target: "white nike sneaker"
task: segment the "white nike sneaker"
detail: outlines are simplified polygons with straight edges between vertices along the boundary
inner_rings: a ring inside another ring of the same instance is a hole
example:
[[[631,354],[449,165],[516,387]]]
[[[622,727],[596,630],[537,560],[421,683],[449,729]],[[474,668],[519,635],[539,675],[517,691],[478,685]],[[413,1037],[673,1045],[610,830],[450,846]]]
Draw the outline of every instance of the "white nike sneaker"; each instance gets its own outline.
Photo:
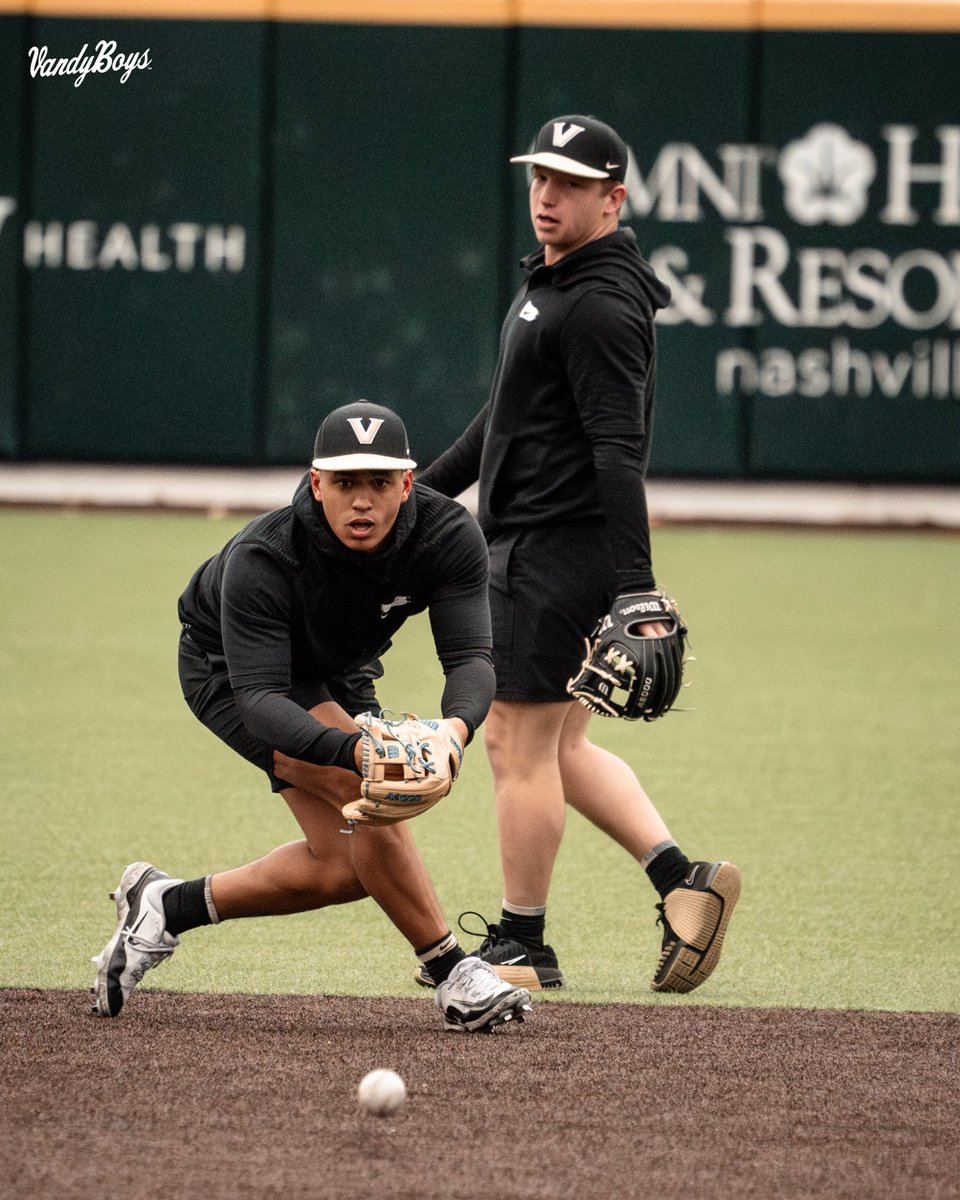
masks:
[[[456,965],[445,982],[440,984],[436,993],[436,1003],[442,1014],[445,1029],[466,1032],[487,1031],[511,1021],[523,1022],[525,1014],[532,1011],[529,990],[502,981],[493,968],[475,956],[468,956]]]
[[[93,1012],[102,1017],[115,1017],[147,970],[154,968],[171,956],[180,939],[166,932],[162,896],[171,887],[184,881],[172,878],[146,862],[137,862],[125,868],[116,891],[110,895],[116,901],[117,925],[115,932],[98,957],[92,960],[98,967],[93,989],[94,997]]]

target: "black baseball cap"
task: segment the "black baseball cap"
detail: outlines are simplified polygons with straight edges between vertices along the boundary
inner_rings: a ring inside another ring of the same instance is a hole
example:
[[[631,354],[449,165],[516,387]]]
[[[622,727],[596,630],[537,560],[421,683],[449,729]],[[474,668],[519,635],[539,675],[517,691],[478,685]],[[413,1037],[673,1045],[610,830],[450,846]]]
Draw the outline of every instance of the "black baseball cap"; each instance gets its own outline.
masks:
[[[325,418],[316,435],[312,465],[316,469],[345,471],[369,469],[412,469],[417,465],[410,457],[407,435],[401,418],[388,408],[362,400],[336,409]]]
[[[625,178],[628,161],[627,146],[614,129],[595,118],[579,115],[566,115],[549,120],[538,133],[534,147],[530,153],[510,158],[511,163],[530,163],[583,178],[596,179],[610,178],[622,183]]]

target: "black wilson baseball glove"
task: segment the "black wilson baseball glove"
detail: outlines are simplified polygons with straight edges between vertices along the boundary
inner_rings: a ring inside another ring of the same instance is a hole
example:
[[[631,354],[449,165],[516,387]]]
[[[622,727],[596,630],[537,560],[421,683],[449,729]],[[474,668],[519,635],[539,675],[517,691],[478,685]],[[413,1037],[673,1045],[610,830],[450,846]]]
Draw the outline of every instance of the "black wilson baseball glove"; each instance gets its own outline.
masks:
[[[579,673],[567,683],[567,691],[584,705],[599,715],[651,721],[666,714],[675,703],[682,684],[686,630],[676,604],[665,592],[659,591],[617,596],[609,614],[602,618],[591,639],[586,639],[586,654]],[[640,635],[639,626],[656,622],[668,626],[668,632],[661,636],[648,637]]]
[[[405,712],[398,721],[368,712],[354,718],[362,733],[362,770],[361,797],[342,807],[342,815],[353,824],[389,824],[419,816],[449,793],[462,763],[463,745],[455,729],[445,720],[422,720]]]

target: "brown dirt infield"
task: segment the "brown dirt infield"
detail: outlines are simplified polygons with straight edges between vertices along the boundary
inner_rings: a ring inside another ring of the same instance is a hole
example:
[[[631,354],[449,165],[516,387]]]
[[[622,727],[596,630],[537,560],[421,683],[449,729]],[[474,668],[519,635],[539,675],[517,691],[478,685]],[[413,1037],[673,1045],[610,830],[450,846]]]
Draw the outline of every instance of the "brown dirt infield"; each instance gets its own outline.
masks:
[[[87,993],[0,989],[0,1191],[19,1200],[52,1197],[283,1197],[287,1200],[498,1200],[552,1197],[616,1198],[810,1197],[890,1200],[960,1196],[960,1015],[723,1009],[677,1004],[589,1006],[541,1000],[525,1025],[473,1036],[444,1033],[430,998],[242,997],[140,991],[116,1021],[89,1017]],[[394,1118],[361,1115],[353,1093],[358,1079],[374,1066],[392,1066],[406,1078],[410,1099]]]

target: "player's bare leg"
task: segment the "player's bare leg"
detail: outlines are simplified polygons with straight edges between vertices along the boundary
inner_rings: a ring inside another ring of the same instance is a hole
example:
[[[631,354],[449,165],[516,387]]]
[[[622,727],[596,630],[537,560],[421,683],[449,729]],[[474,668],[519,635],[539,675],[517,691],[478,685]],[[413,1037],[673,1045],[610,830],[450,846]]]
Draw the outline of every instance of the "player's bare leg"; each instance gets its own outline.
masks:
[[[116,931],[97,958],[94,1008],[101,1016],[116,1016],[145,972],[169,958],[185,930],[229,918],[279,915],[315,909],[373,896],[416,950],[450,935],[421,857],[407,830],[402,826],[360,830],[346,836],[340,806],[358,795],[358,779],[346,769],[320,767],[277,755],[276,773],[292,783],[282,794],[304,832],[303,840],[283,845],[251,863],[190,882],[172,878],[146,861],[129,865],[114,893],[117,911]],[[353,730],[353,721],[336,705],[321,705],[313,712],[323,721]]]
[[[258,860],[211,876],[211,893],[220,920],[258,916],[281,915],[311,910],[361,899],[368,894],[357,876],[351,857],[335,838],[342,823],[327,804],[318,804],[316,797],[292,788],[282,793],[305,834],[305,838],[277,848]]]
[[[358,796],[357,780],[342,770],[299,764],[303,769],[284,770],[284,776],[310,782],[313,774],[327,775],[323,785],[313,778],[314,791],[301,787],[284,790],[283,795],[306,836],[306,847],[316,847],[315,860],[323,865],[336,860],[339,870],[352,879],[361,896],[370,895],[414,948],[425,946],[444,935],[448,927],[422,859],[406,824],[376,827],[355,827],[349,833],[339,807]],[[296,886],[295,875],[279,882],[290,890]],[[275,865],[296,870],[299,863],[284,861]],[[221,877],[214,876],[214,897]],[[331,785],[329,775],[343,776]],[[246,876],[241,880],[244,887],[250,882]]]
[[[471,1032],[523,1020],[530,1007],[528,990],[500,979],[491,966],[465,954],[447,926],[421,856],[406,826],[356,827],[349,833],[340,809],[360,792],[357,777],[342,768],[318,766],[275,754],[274,772],[292,785],[281,792],[304,833],[304,840],[287,844],[246,865],[193,881],[174,880],[147,862],[128,866],[116,891],[117,925],[113,936],[95,961],[94,1012],[107,1017],[117,1016],[145,972],[171,957],[183,931],[224,919],[276,915],[310,910],[372,896],[409,942],[437,985],[436,1000],[446,1029]],[[312,711],[325,723],[351,730],[356,726],[337,705],[325,704]]]
[[[349,831],[339,810],[358,795],[358,780],[345,770],[318,767],[275,754],[275,772],[298,786],[282,792],[312,846],[317,843],[325,853],[330,845],[330,817],[336,828],[335,846],[365,893],[373,898],[420,956],[427,973],[422,981],[437,984],[436,1001],[447,1030],[470,1032],[522,1020],[530,1009],[528,989],[500,979],[492,967],[464,954],[448,927],[418,849],[405,822],[390,826],[354,826]],[[349,729],[354,726],[344,711],[325,704],[312,711],[325,723]]]
[[[564,983],[554,951],[543,940],[549,883],[563,831],[563,809],[566,802],[624,848],[643,865],[662,899],[659,908],[664,929],[660,960],[652,984],[656,991],[690,991],[708,978],[718,959],[727,923],[739,895],[740,871],[731,863],[689,862],[673,841],[668,828],[630,767],[615,755],[593,744],[587,736],[591,713],[576,702],[537,705],[495,701],[484,730],[494,776],[504,884],[504,908],[500,924],[491,927],[479,954],[496,968],[501,977],[527,987],[559,987]]]
[[[557,754],[558,741],[566,704],[494,701],[483,730],[494,779],[503,879],[503,911],[499,925],[487,925],[487,936],[477,953],[494,967],[501,978],[526,989],[563,987],[564,981],[553,950],[543,942],[546,903],[555,860],[564,830],[565,808]]]
[[[720,956],[727,924],[739,897],[742,873],[731,863],[689,862],[673,841],[668,828],[630,767],[615,755],[592,743],[587,736],[591,714],[583,706],[573,703],[560,737],[560,762],[567,802],[643,864],[661,897],[659,908],[663,934],[660,959],[651,986],[657,991],[688,992],[699,986],[712,972]]]
[[[493,775],[505,898],[519,906],[532,907],[546,905],[555,860],[564,831],[565,811],[563,788],[558,759],[558,744],[568,704],[494,701],[484,726],[485,744]]]
[[[279,777],[295,785],[282,793],[305,833],[309,848],[326,857],[333,853],[349,865],[364,894],[371,896],[415,949],[433,943],[449,930],[421,856],[406,825],[355,827],[349,832],[339,809],[359,795],[359,781],[352,773],[338,768],[316,766],[275,753],[275,770]],[[322,723],[353,731],[357,726],[340,706],[330,702],[310,710]]]
[[[566,802],[619,844],[639,861],[653,848],[672,839],[669,830],[632,769],[622,759],[590,741],[587,735],[592,713],[582,705],[572,701],[564,720],[559,740],[559,763]]]

